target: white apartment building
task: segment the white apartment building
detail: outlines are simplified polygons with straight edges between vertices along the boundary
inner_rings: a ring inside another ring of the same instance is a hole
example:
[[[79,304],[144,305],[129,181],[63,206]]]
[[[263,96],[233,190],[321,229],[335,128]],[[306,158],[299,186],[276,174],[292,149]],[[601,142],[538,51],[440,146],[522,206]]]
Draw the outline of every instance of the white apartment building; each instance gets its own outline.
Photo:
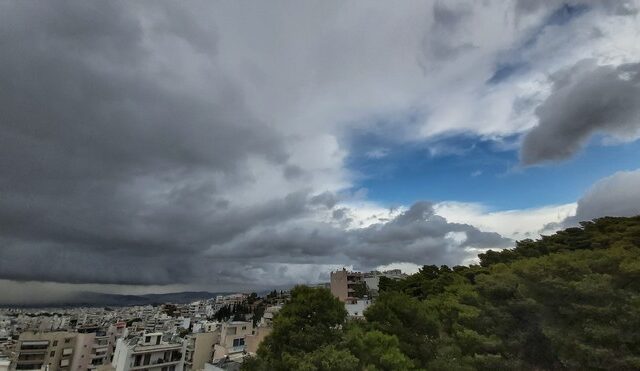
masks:
[[[171,343],[162,341],[162,333],[144,333],[142,336],[125,339],[118,339],[112,363],[113,368],[117,371],[141,370],[150,371],[183,371],[184,365],[183,351],[184,347],[182,343]]]

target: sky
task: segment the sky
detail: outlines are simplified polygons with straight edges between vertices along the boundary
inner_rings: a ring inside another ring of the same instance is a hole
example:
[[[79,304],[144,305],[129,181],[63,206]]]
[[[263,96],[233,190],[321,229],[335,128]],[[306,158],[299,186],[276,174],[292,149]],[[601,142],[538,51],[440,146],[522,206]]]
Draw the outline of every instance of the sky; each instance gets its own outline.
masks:
[[[140,293],[194,290],[245,291],[327,281],[329,272],[343,267],[360,270],[400,267],[411,273],[424,264],[473,264],[481,251],[513,247],[517,240],[536,237],[598,217],[640,215],[640,2],[634,1],[324,1],[275,1],[0,2],[0,232],[0,304],[45,302],[85,291]]]

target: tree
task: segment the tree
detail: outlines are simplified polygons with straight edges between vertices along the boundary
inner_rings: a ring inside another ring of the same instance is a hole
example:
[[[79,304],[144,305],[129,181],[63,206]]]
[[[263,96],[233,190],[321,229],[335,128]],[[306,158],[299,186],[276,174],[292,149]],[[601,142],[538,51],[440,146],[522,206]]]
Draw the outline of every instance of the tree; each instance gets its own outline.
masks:
[[[336,345],[342,338],[342,327],[345,323],[347,314],[344,304],[331,295],[329,290],[322,288],[312,288],[304,286],[297,286],[291,292],[291,301],[285,304],[274,320],[272,333],[266,337],[258,350],[259,361],[251,363],[246,369],[259,369],[263,366],[273,370],[285,370],[290,369],[294,359],[310,363],[313,358],[310,354],[325,346]],[[329,347],[324,351],[335,355]]]
[[[247,302],[250,306],[251,305],[256,302],[259,298],[257,294],[258,293],[252,292],[247,298]]]
[[[345,345],[358,360],[358,369],[367,370],[410,370],[414,369],[413,362],[406,356],[402,352],[399,347],[399,342],[396,336],[385,334],[379,330],[368,331],[364,330],[362,326],[358,324],[352,324],[345,335]]]
[[[353,296],[357,298],[364,298],[365,296],[369,297],[370,295],[368,288],[365,282],[364,281],[354,284],[352,287],[354,291]]]
[[[177,306],[173,304],[164,304],[163,307],[162,311],[168,315],[169,316],[174,317],[177,311]]]
[[[434,341],[439,335],[439,326],[435,316],[424,303],[403,293],[393,292],[386,292],[381,294],[377,302],[365,310],[364,314],[372,329],[396,336],[399,341],[399,347],[404,354],[417,361],[419,365],[425,366],[435,353]]]

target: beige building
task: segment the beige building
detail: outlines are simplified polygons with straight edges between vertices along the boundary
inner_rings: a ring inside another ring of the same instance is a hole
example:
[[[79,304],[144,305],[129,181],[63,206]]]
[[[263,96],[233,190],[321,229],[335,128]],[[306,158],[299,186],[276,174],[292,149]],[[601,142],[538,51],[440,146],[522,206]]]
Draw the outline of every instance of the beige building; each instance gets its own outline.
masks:
[[[245,339],[246,351],[247,353],[254,354],[256,353],[259,346],[266,336],[272,332],[273,326],[273,320],[278,311],[283,307],[279,306],[269,306],[264,310],[263,316],[255,329],[253,335],[247,335]]]
[[[363,273],[359,272],[351,272],[344,269],[335,272],[331,272],[331,279],[330,286],[332,294],[341,301],[347,303],[356,304],[358,298],[354,297],[354,286],[365,283],[370,296],[374,298],[378,296],[380,278],[385,277],[391,279],[402,279],[408,276],[400,271],[402,270],[397,269],[380,272],[381,271],[372,271]]]
[[[245,337],[253,334],[253,327],[252,322],[244,321],[230,321],[232,322],[223,323],[221,327],[220,338],[219,343],[214,346],[214,350],[213,361],[215,362],[228,357],[230,359],[243,357],[246,351]]]
[[[329,275],[331,279],[330,283],[331,293],[342,302],[349,302],[355,300],[354,295],[354,287],[363,282],[363,274],[360,272],[351,272],[344,269],[333,272]]]
[[[217,344],[220,339],[220,331],[213,332],[205,332],[188,335],[185,341],[186,342],[185,353],[185,371],[197,371],[204,370],[206,363],[212,361],[214,350],[214,345]]]
[[[45,333],[25,332],[20,335],[16,349],[15,365],[11,366],[16,370],[35,370],[44,369],[65,371],[78,370],[87,370],[87,362],[90,358],[91,345],[92,338],[86,334],[82,334],[66,332],[49,332]]]

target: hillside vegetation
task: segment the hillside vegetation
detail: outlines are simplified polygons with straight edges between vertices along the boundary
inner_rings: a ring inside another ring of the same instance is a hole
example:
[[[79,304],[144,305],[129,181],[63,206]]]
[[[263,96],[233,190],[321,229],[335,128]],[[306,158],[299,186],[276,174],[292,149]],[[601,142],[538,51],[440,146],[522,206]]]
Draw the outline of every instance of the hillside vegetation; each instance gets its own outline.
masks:
[[[292,299],[275,319],[273,333],[263,342],[256,357],[244,362],[244,370],[610,370],[640,370],[640,218],[608,218],[582,223],[580,228],[571,228],[537,240],[519,241],[515,248],[498,252],[490,251],[479,255],[480,265],[448,267],[425,266],[417,273],[401,281],[381,280],[381,297],[365,312],[365,321],[347,321],[344,307],[326,290],[300,286],[292,290]]]

